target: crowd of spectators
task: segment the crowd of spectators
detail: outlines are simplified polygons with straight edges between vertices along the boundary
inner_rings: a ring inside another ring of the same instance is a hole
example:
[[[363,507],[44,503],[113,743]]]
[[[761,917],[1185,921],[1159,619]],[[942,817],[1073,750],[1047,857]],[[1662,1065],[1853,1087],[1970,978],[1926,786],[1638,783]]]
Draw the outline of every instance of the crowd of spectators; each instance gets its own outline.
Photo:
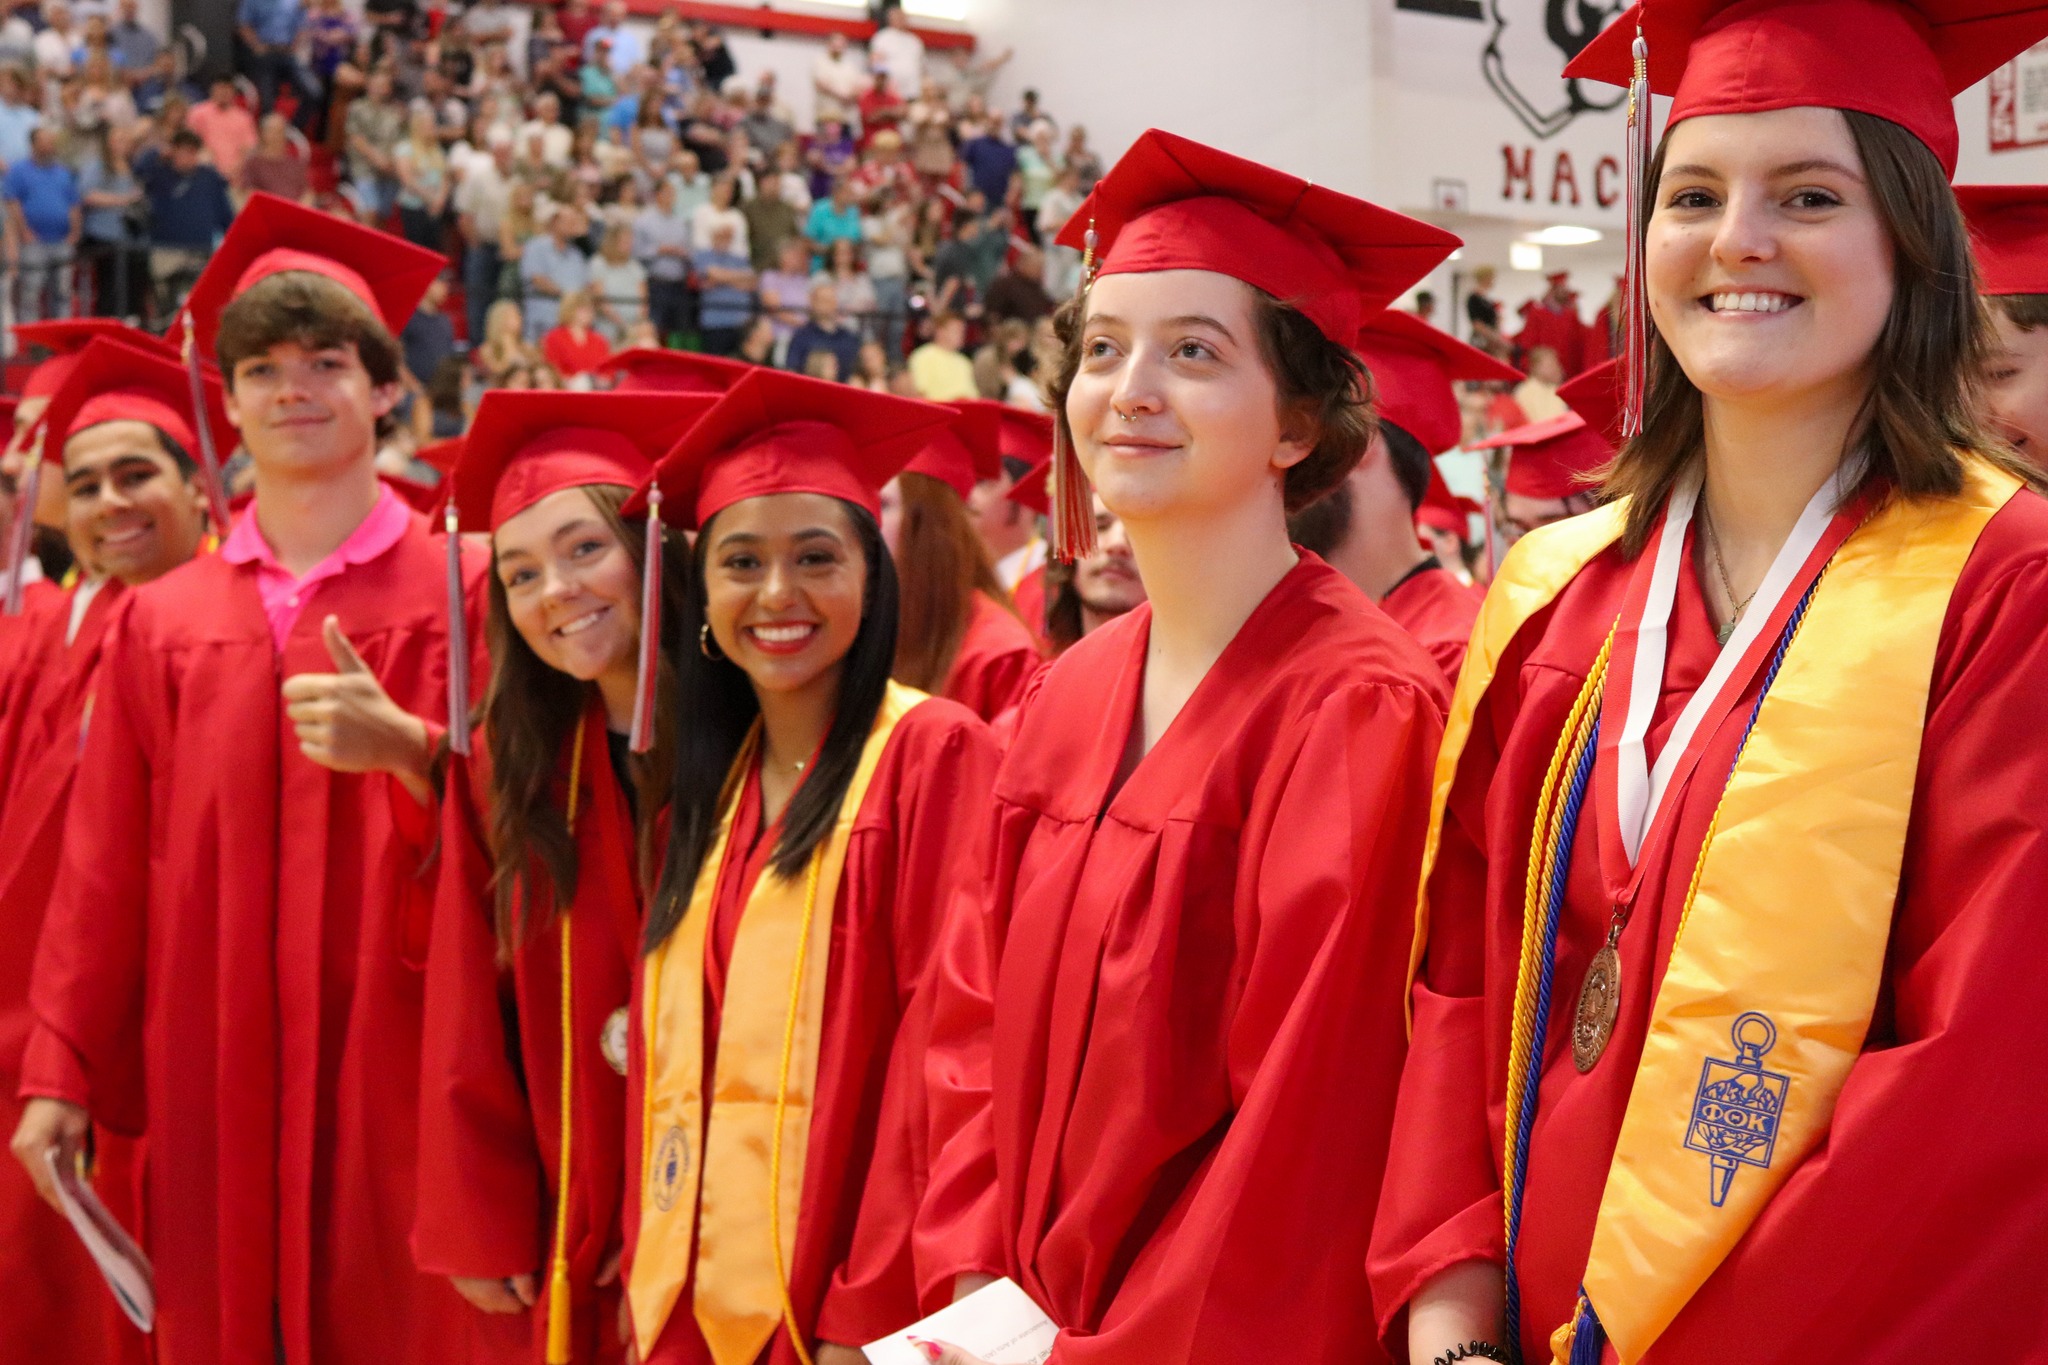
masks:
[[[667,12],[631,19],[621,0],[562,0],[559,7],[362,0],[359,18],[339,0],[238,0],[232,72],[196,88],[161,35],[138,23],[134,0],[84,13],[60,0],[24,0],[0,22],[0,186],[18,319],[91,312],[165,326],[239,204],[257,190],[329,207],[448,254],[451,269],[406,333],[410,424],[419,441],[457,433],[485,387],[602,387],[606,360],[621,347],[655,345],[701,349],[853,384],[946,400],[983,396],[1036,404],[1035,371],[1051,348],[1049,313],[1078,283],[1079,254],[1052,241],[1103,170],[1081,126],[1063,127],[1030,91],[1014,109],[997,109],[989,92],[1008,56],[930,50],[899,11],[890,11],[865,47],[834,35],[810,64],[812,118],[798,120],[773,70],[743,71],[717,29]]]

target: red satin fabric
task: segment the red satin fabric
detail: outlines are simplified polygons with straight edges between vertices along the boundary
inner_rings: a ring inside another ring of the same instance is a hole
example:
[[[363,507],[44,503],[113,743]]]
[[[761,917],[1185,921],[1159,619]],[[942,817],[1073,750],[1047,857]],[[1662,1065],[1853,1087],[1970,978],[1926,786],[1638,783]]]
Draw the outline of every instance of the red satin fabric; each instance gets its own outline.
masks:
[[[1450,683],[1455,684],[1462,665],[1483,596],[1440,566],[1419,572],[1402,582],[1380,602],[1381,609],[1424,648]]]
[[[2018,1359],[2048,1348],[2035,1280],[2048,1255],[2048,1189],[2016,1175],[2048,1160],[2048,1129],[2027,1079],[2048,1062],[2048,1017],[2030,1003],[2031,945],[2048,935],[2048,784],[2039,747],[2023,742],[2048,702],[2048,502],[2023,492],[1989,523],[1958,583],[1940,639],[1889,962],[1867,1046],[1842,1092],[1826,1144],[1798,1170],[1645,1358],[1652,1365],[1725,1363],[1733,1341],[1746,1365],[1948,1358],[1960,1341],[1995,1343]],[[1540,785],[1566,714],[1628,590],[1629,566],[1609,550],[1518,634],[1482,707],[1450,798],[1425,969],[1414,990],[1415,1032],[1370,1266],[1381,1331],[1401,1341],[1407,1301],[1439,1270],[1462,1261],[1502,1259],[1500,1171],[1506,1056],[1530,828]],[[1693,865],[1762,676],[1758,669],[1706,746],[1668,821],[1644,844],[1640,889],[1619,948],[1625,985],[1615,1032],[1597,1069],[1581,1077],[1566,1042],[1579,981],[1605,936],[1628,869],[1617,847],[1611,783],[1598,769],[1575,847],[1560,930],[1554,1003],[1517,1262],[1526,1307],[1522,1348],[1534,1358],[1572,1311],[1608,1167]],[[1717,652],[1697,577],[1680,575],[1664,685],[1649,738],[1652,761]]]
[[[1329,566],[1306,554],[1238,632],[1171,726],[1118,790],[1112,786],[1138,707],[1152,610],[1144,606],[1096,630],[1045,671],[1028,700],[1000,778],[990,917],[981,937],[959,935],[931,1074],[953,1092],[933,1102],[946,1142],[921,1219],[919,1276],[927,1310],[945,1300],[960,1272],[1009,1273],[1064,1327],[1054,1361],[1205,1365],[1376,1360],[1362,1264],[1405,1043],[1400,999],[1430,775],[1446,701],[1443,679],[1421,650]]]
[[[970,615],[958,651],[938,694],[959,703],[986,721],[993,721],[1021,699],[1024,689],[1044,658],[1033,634],[1017,616],[979,591],[973,594]]]
[[[920,1316],[911,1267],[911,1222],[929,1178],[931,1107],[953,1101],[925,1087],[925,1072],[938,944],[949,919],[973,914],[971,902],[986,866],[986,832],[998,754],[985,725],[953,703],[933,698],[909,710],[890,738],[856,820],[834,911],[818,1077],[790,1282],[798,1320],[811,1339],[858,1346],[906,1326]],[[750,799],[737,814],[714,909],[716,934],[707,937],[707,1049],[714,1047],[715,1016],[708,1007],[723,995],[723,972],[753,880],[765,866],[772,841],[761,834],[757,780]],[[687,1285],[647,1365],[707,1365],[711,1358],[690,1310],[692,1289]],[[628,1168],[631,1190],[638,1190],[645,1075],[641,1024],[635,1022],[628,1082]],[[786,1334],[778,1333],[761,1358],[768,1365],[795,1365],[797,1358]],[[628,1252],[637,1229],[638,1199],[629,1193],[625,1212]],[[748,983],[748,988],[786,992],[788,983]]]
[[[446,645],[443,552],[419,519],[380,557],[316,585],[279,658],[251,570],[208,555],[130,593],[113,624],[31,992],[37,1022],[24,1065],[22,1091],[83,1102],[103,1124],[149,1137],[143,1218],[160,1300],[155,1346],[160,1365],[273,1365],[281,1341],[285,1361],[362,1365],[466,1359],[474,1313],[445,1285],[414,1270],[407,1238],[413,1221],[422,975],[432,905],[427,850],[400,837],[378,780],[332,773],[300,755],[278,693],[285,676],[332,670],[320,625],[332,613],[398,704],[428,716],[444,703]]]
[[[1012,593],[1012,599],[1017,614],[1041,649],[1045,647],[1047,596],[1047,579],[1046,566],[1041,564],[1024,575]]]
[[[546,1296],[561,1179],[561,920],[555,920],[500,965],[489,831],[492,783],[487,748],[480,728],[469,760],[453,757],[440,815],[441,860],[426,973],[426,1012],[422,1051],[418,1208],[412,1246],[420,1268],[431,1275],[487,1278],[534,1274],[542,1297],[533,1311],[490,1321],[512,1357],[545,1362],[548,1321]],[[625,1140],[625,1080],[602,1055],[601,1042],[608,1017],[628,1004],[638,963],[642,904],[636,874],[635,832],[626,797],[608,757],[603,711],[595,706],[586,715],[576,828],[577,882],[569,917],[575,1049],[568,1248],[572,1297],[572,1355],[577,1365],[623,1359],[618,1316],[622,1282],[595,1283],[604,1261],[619,1250]],[[571,758],[566,747],[558,765],[564,802]]]

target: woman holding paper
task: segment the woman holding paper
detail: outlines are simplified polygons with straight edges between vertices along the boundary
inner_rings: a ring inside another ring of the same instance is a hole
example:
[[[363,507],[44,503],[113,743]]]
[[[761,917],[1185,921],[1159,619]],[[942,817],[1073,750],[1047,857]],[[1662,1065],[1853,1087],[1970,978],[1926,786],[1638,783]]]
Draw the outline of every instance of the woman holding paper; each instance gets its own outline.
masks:
[[[1151,601],[1088,634],[1032,683],[998,782],[992,913],[983,940],[957,943],[975,999],[948,1002],[933,1075],[993,1080],[981,1101],[939,1111],[944,1147],[922,1215],[920,1282],[929,1309],[991,1274],[1013,1278],[1062,1330],[1054,1361],[1173,1365],[1356,1361],[1373,1355],[1364,1256],[1405,1041],[1400,1007],[1430,775],[1447,697],[1443,675],[1412,640],[1331,567],[1289,545],[1286,517],[1344,480],[1373,438],[1368,384],[1350,347],[1365,311],[1382,307],[1457,245],[1439,230],[1182,138],[1151,131],[1108,174],[1061,240],[1102,250],[1093,285],[1060,315],[1066,354],[1051,387],[1063,429],[1053,474],[1055,551],[1071,560],[1094,522],[1088,483],[1123,524]]]
[[[928,1105],[946,1102],[925,1084],[931,973],[947,916],[968,912],[982,872],[996,747],[984,724],[961,706],[893,684],[898,588],[877,521],[880,489],[951,412],[932,405],[763,370],[744,375],[657,466],[650,491],[667,520],[695,528],[700,589],[684,600],[677,667],[678,738],[666,863],[649,909],[630,1040],[628,1111],[635,1123],[627,1217],[627,1293],[636,1348],[647,1365],[860,1365],[860,1347],[917,1317],[909,1227],[926,1182]]]
[[[646,530],[620,510],[657,458],[710,403],[709,397],[639,393],[606,396],[498,391],[485,395],[446,487],[460,528],[492,538],[486,631],[492,668],[468,754],[451,758],[440,814],[439,869],[425,980],[418,1205],[412,1246],[421,1270],[450,1277],[465,1300],[498,1319],[481,1330],[505,1338],[506,1358],[585,1363],[620,1356],[618,1268],[625,1141],[625,1022],[642,920],[646,833],[661,808],[674,749],[674,677],[661,668],[644,756],[630,752],[642,647],[640,613]],[[681,603],[687,563],[679,551],[664,557],[664,600]]]
[[[1648,384],[1641,429],[1608,471],[1609,504],[1526,536],[1493,581],[1445,740],[1413,998],[1414,1037],[1370,1267],[1381,1331],[1411,1358],[1826,1362],[1950,1359],[1963,1341],[2018,1360],[2042,1353],[2039,1268],[2048,1261],[2048,1187],[2017,1175],[2048,1163],[2048,1123],[2034,1078],[2048,1062],[2038,947],[2048,936],[2048,757],[2032,738],[2048,705],[2048,509],[2012,453],[1980,427],[1972,399],[1986,340],[1964,226],[1946,182],[1959,147],[1951,96],[2048,32],[2048,9],[2009,7],[1995,20],[1952,0],[1749,0],[1632,10],[1589,47],[1567,74],[1627,84],[1640,22],[1654,92],[1673,96],[1671,124],[1644,180]]]

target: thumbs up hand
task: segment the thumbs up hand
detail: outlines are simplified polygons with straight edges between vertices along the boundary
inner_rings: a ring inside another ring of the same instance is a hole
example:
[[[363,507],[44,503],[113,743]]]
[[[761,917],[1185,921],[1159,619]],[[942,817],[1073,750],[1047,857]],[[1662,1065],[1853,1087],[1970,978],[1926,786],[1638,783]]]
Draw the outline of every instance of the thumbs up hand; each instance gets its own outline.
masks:
[[[348,773],[387,772],[399,778],[418,800],[428,799],[431,749],[427,724],[395,704],[341,629],[335,616],[324,621],[323,637],[336,671],[329,674],[300,674],[286,680],[281,691],[287,714],[294,726],[303,755],[333,771]]]

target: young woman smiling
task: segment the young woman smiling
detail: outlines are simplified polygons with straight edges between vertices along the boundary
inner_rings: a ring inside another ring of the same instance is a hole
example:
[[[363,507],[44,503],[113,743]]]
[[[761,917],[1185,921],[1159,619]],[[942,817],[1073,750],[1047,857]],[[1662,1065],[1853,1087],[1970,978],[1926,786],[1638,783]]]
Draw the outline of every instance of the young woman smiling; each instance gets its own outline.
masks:
[[[440,871],[426,971],[416,1260],[488,1314],[533,1314],[504,1331],[530,1343],[533,1360],[598,1361],[620,1354],[618,1265],[625,1140],[625,1019],[638,951],[647,866],[643,837],[661,810],[674,748],[674,670],[661,667],[649,755],[629,753],[640,657],[645,531],[619,511],[658,458],[711,403],[701,396],[493,393],[484,396],[448,485],[462,527],[491,536],[487,636],[492,667],[470,753],[451,757],[440,815]],[[671,622],[687,593],[686,558],[665,556],[662,586]]]
[[[877,524],[880,490],[949,410],[766,370],[743,376],[660,464],[652,484],[667,518],[695,527],[700,589],[683,604],[677,672],[678,735],[667,860],[648,918],[629,1073],[629,1111],[639,1124],[628,1228],[629,1302],[642,1361],[858,1365],[860,1346],[916,1318],[909,1227],[925,1182],[929,1104],[947,1102],[924,1078],[931,975],[942,928],[982,875],[995,748],[984,724],[962,708],[892,683],[898,604],[895,574]]]
[[[1651,337],[1642,430],[1610,467],[1607,506],[1527,535],[1494,580],[1446,736],[1413,991],[1414,1038],[1371,1266],[1380,1327],[1410,1358],[1723,1361],[1843,1362],[1942,1358],[1964,1340],[2022,1359],[2044,1346],[2033,1281],[2048,1252],[2048,1191],[2012,1175],[2048,1160],[2048,1125],[2023,1078],[2048,1063],[2048,1016],[2032,1002],[2033,944],[2048,930],[2048,784],[2032,733],[2048,697],[2048,509],[2011,453],[1979,426],[1972,389],[1987,339],[1962,222],[1946,182],[1958,148],[1951,95],[2048,32],[2048,10],[1983,21],[1950,0],[1752,0],[1631,12],[1588,48],[1568,74],[1625,83],[1640,21],[1656,91],[1673,95],[1672,123],[1649,168],[1643,248]]]
[[[1367,385],[1350,346],[1360,321],[1446,257],[1456,240],[1428,226],[1157,130],[1142,137],[1074,219],[1106,253],[1089,291],[1061,315],[1065,360],[1051,387],[1067,450],[1054,498],[1087,509],[1086,477],[1125,531],[1151,599],[1067,649],[1027,693],[1000,778],[988,941],[962,941],[960,978],[985,994],[947,1006],[938,1074],[990,1075],[994,1089],[938,1114],[945,1145],[922,1216],[934,1248],[919,1264],[928,1307],[995,1274],[1012,1276],[1062,1328],[1054,1362],[1355,1361],[1373,1353],[1363,1260],[1402,1053],[1402,971],[1446,684],[1426,655],[1335,570],[1289,545],[1285,516],[1341,481],[1373,437]]]

